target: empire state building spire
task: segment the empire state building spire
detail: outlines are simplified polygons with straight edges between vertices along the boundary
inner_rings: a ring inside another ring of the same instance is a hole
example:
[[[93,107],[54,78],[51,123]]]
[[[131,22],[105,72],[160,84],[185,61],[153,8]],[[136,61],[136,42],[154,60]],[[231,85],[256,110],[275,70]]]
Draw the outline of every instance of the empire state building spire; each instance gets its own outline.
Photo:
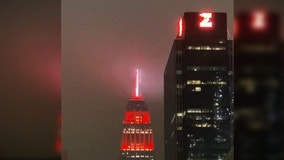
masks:
[[[143,98],[140,91],[140,73],[138,69],[135,70],[134,85],[131,97],[131,99],[142,100],[143,100]]]

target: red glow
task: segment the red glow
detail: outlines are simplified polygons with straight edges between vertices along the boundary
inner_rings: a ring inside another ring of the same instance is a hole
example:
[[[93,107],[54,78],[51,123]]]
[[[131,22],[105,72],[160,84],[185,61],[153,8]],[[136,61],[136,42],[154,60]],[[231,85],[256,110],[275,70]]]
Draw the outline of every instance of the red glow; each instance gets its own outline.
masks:
[[[130,143],[132,144],[125,144],[121,145],[121,150],[126,151],[152,151],[154,150],[154,146],[153,143],[149,144],[142,143],[134,145],[136,144],[134,143]]]
[[[213,25],[212,20],[212,13],[200,13],[202,14],[198,14],[201,16],[202,20],[199,24],[199,27],[206,28],[212,28]]]
[[[234,37],[237,37],[239,30],[238,31],[239,27],[238,24],[239,26],[238,21],[237,19],[234,19]]]
[[[139,110],[141,109],[135,110],[136,109],[132,110],[127,110],[126,109],[124,118],[123,123],[126,126],[123,130],[121,145],[121,150],[124,151],[153,151],[154,149],[153,133],[151,128],[146,126],[149,126],[150,123],[151,125],[150,115],[149,111],[145,110]],[[138,68],[135,72],[134,81],[134,85],[132,94],[130,100],[142,100],[143,102],[143,98],[141,95],[139,85],[139,72]],[[141,127],[136,127],[139,126]]]
[[[143,128],[137,130],[137,128],[133,128],[129,127],[131,128],[125,128],[124,133],[123,131],[122,137],[121,150],[126,151],[153,151],[154,149],[154,142],[152,130],[150,130]],[[126,110],[124,119],[123,124],[149,124],[151,123],[150,118],[150,113],[147,111],[127,111]]]
[[[131,98],[133,100],[143,100],[143,96],[142,98],[139,88],[139,77],[140,79],[139,75],[139,71],[137,68],[135,72],[135,76],[134,80],[135,80],[134,84],[134,88]]]
[[[140,112],[134,111],[127,111],[126,110],[124,119],[123,124],[149,124],[151,123],[150,118],[150,114],[149,112],[145,112],[139,111]]]
[[[182,37],[183,35],[183,20],[184,19],[180,18],[178,24],[178,37]]]
[[[62,124],[61,111],[58,116],[58,123],[59,127],[56,140],[55,145],[55,149],[57,153],[61,154],[62,149],[62,145],[61,130],[61,122]]]
[[[62,146],[61,137],[57,139],[55,148],[58,154],[59,153],[60,155],[62,148]]]
[[[260,30],[262,30],[266,28],[266,15],[264,11],[255,11],[252,15],[252,25],[253,29]]]

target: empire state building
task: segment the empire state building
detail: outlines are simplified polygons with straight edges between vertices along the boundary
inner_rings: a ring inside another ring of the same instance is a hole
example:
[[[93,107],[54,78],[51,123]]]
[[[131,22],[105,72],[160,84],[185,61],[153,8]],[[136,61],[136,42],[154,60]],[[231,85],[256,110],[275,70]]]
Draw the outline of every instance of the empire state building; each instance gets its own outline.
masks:
[[[139,72],[138,68],[135,72],[135,86],[126,108],[123,123],[122,137],[121,146],[121,151],[120,160],[129,160],[133,159],[140,160],[154,160],[153,151],[154,153],[154,138],[153,131],[151,125],[150,114],[146,105],[144,99],[140,93],[139,86]]]

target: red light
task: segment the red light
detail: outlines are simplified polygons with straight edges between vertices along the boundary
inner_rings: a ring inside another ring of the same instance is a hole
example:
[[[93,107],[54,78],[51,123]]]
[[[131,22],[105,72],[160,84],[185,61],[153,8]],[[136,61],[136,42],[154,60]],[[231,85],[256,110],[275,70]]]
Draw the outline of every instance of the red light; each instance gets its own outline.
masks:
[[[199,23],[199,27],[206,28],[212,28],[213,24],[211,20],[212,20],[212,13],[203,13],[199,14],[202,19],[203,20]]]
[[[255,11],[252,15],[252,25],[253,29],[260,30],[262,30],[266,28],[266,15],[264,11]]]
[[[135,78],[134,88],[131,98],[133,100],[143,100],[143,96],[142,98],[140,91],[139,90],[139,71],[140,70],[136,69],[135,73],[135,77],[134,80]]]
[[[144,112],[138,111],[140,112],[130,111],[126,111],[125,116],[123,123],[126,124],[149,124],[151,123],[150,119],[150,115],[149,112]]]
[[[61,113],[60,111],[58,117],[59,129],[57,133],[57,136],[55,144],[55,149],[57,153],[61,154],[62,149],[62,145],[61,130],[61,124],[62,122]]]
[[[62,149],[61,137],[57,139],[55,148],[58,154],[59,153],[60,154]]]
[[[238,21],[237,19],[234,19],[234,37],[237,37],[239,30],[238,31],[239,27],[238,24],[239,26]]]
[[[148,132],[149,133],[145,133],[143,130],[143,133],[135,134],[126,131],[122,136],[122,139],[121,150],[126,151],[153,151],[154,149],[154,143],[153,134]]]
[[[136,87],[135,92],[136,90],[135,95],[137,98],[139,95],[139,77],[138,68],[136,71],[136,86],[135,89]]]
[[[178,37],[182,37],[183,35],[183,20],[184,19],[180,18],[178,24]]]
[[[121,147],[121,151],[150,151],[154,150],[154,145],[152,129],[147,128],[147,124],[151,124],[149,111],[145,110],[137,110],[133,109],[135,110],[127,110],[126,109],[124,118],[123,123],[126,126],[123,130],[122,139],[120,149]],[[138,68],[135,72],[134,80],[135,78],[134,85],[132,94],[130,100],[142,100],[143,102],[143,98],[141,95],[139,88],[139,71]],[[136,128],[135,125],[140,125],[141,123],[141,128]]]

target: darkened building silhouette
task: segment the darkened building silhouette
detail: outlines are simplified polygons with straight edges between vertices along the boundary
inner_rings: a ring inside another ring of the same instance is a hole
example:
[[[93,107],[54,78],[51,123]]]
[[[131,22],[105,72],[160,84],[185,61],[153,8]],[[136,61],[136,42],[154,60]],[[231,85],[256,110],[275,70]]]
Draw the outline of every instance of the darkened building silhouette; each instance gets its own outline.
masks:
[[[139,88],[139,83],[138,70],[136,70],[135,82],[135,86],[131,97],[126,108],[124,119],[123,121],[123,125],[120,160],[129,160],[133,159],[146,160],[154,160],[154,136],[153,131],[151,125],[150,114],[146,105],[144,99],[140,93]]]
[[[281,47],[281,42],[279,34],[279,18],[277,14],[264,11],[257,11],[253,12],[244,12],[236,14],[235,51],[235,112],[236,116],[235,123],[235,150],[236,159],[246,160],[255,159],[283,159],[284,144],[283,137],[283,78],[283,55]]]
[[[187,160],[194,159],[211,160],[222,159],[228,154],[233,141],[232,118],[232,106],[233,100],[232,95],[233,91],[232,86],[232,41],[227,40],[227,28],[226,13],[208,13],[186,12],[178,24],[179,28],[178,35],[174,41],[164,74],[164,112],[165,144],[165,160]]]

